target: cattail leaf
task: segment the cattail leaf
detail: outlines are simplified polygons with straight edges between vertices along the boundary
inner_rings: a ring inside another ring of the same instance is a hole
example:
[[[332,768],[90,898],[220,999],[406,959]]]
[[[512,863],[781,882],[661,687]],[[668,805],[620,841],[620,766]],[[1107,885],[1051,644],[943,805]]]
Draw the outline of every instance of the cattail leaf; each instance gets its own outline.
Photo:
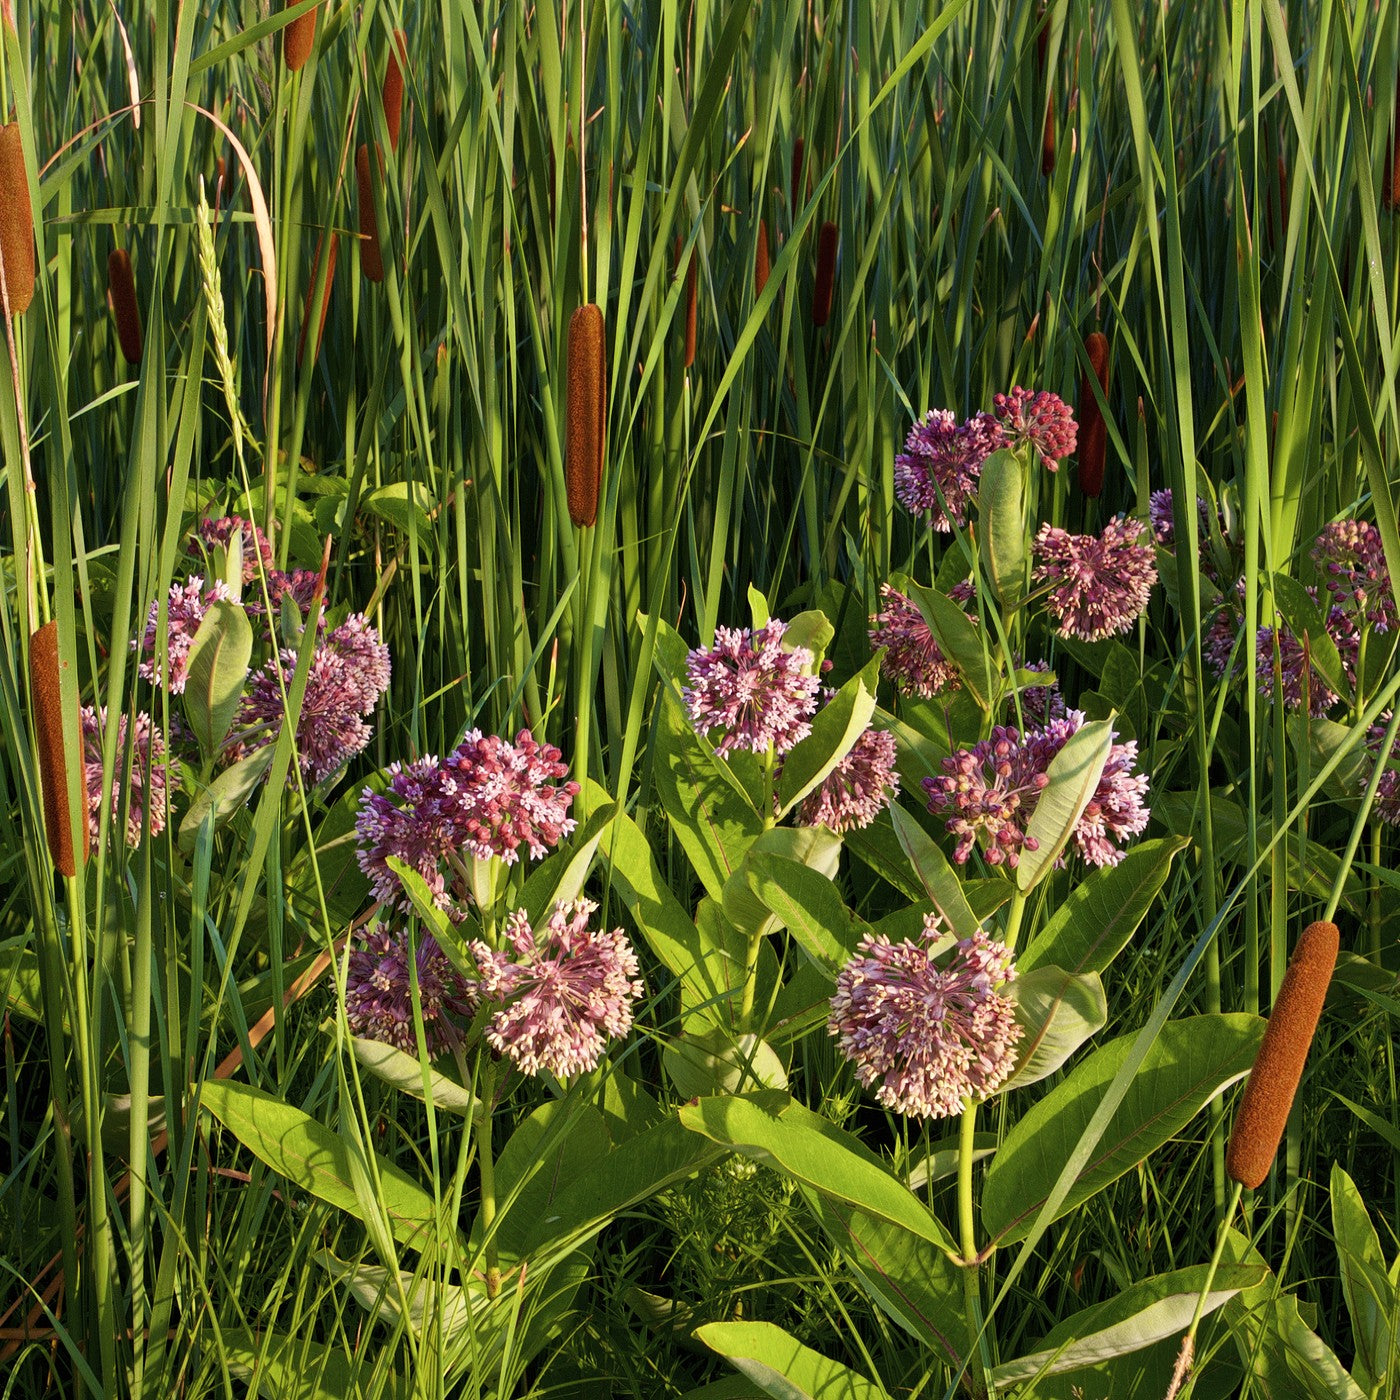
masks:
[[[1045,1225],[1082,1205],[1174,1136],[1221,1091],[1249,1073],[1264,1033],[1263,1018],[1245,1014],[1209,1014],[1167,1022],[1148,1050],[1092,1154]],[[1000,1243],[1021,1239],[1030,1231],[1062,1169],[1068,1164],[1096,1110],[1133,1048],[1138,1033],[1130,1033],[1093,1052],[1014,1124],[993,1161],[983,1186],[982,1215],[987,1232]]]
[[[1053,869],[1054,863],[1064,849],[1097,788],[1112,747],[1114,732],[1109,720],[1088,721],[1069,738],[1047,767],[1048,783],[1041,792],[1027,828],[1027,842],[1016,868],[1017,887],[1023,892],[1029,891]],[[1031,837],[1038,845],[1030,850]]]
[[[1061,1067],[1079,1047],[1106,1025],[1108,1013],[1106,995],[1098,973],[1073,974],[1048,963],[1018,977],[1008,991],[1025,1034],[1017,1047],[1016,1069],[1000,1087],[998,1093],[1036,1083]]]
[[[1018,454],[1008,449],[1001,449],[989,455],[983,465],[978,492],[979,545],[984,570],[1001,602],[1009,608],[1025,596],[1028,552],[1025,512],[1025,468]]]
[[[366,1383],[366,1366],[362,1359],[347,1352],[341,1345],[311,1341],[304,1333],[292,1335],[227,1326],[220,1331],[220,1354],[231,1375],[256,1386],[262,1400],[341,1400],[360,1391]],[[381,1366],[375,1368],[377,1381],[384,1383],[375,1390],[382,1400],[409,1400],[415,1388],[409,1376],[398,1377]]]
[[[193,851],[201,827],[207,817],[215,828],[224,824],[232,814],[245,806],[249,797],[263,780],[272,761],[274,746],[267,744],[220,772],[192,803],[179,828],[178,840],[181,850],[187,854]]]
[[[1333,1234],[1337,1249],[1343,1293],[1352,1325],[1356,1356],[1352,1369],[1353,1379],[1368,1392],[1384,1382],[1390,1372],[1393,1330],[1392,1321],[1397,1315],[1397,1299],[1378,1237],[1358,1188],[1339,1163],[1333,1162],[1329,1188]]]
[[[184,703],[186,716],[205,759],[212,760],[219,752],[235,718],[246,682],[254,637],[245,609],[235,602],[221,599],[209,604],[189,649]]]
[[[868,729],[875,710],[875,693],[879,677],[879,658],[875,657],[814,715],[809,736],[798,743],[785,755],[778,785],[779,821],[824,781]]]
[[[697,1327],[692,1335],[730,1362],[732,1366],[766,1394],[792,1400],[818,1395],[836,1400],[887,1400],[886,1390],[854,1370],[806,1346],[776,1324],[761,1322],[716,1322]]]
[[[1098,869],[1079,881],[1018,959],[1018,970],[1024,975],[1043,965],[1054,964],[1076,973],[1103,972],[1135,933],[1166,880],[1175,856],[1190,843],[1187,837],[1164,837],[1142,842],[1130,848],[1118,864]]]
[[[803,866],[829,880],[836,876],[842,842],[840,836],[824,827],[813,827],[776,827],[762,832],[749,846],[735,872],[725,881],[720,903],[725,916],[732,926],[748,939],[770,936],[785,927],[782,915],[768,906],[757,892],[758,876],[749,861],[757,853],[773,854]]]
[[[320,1123],[304,1111],[263,1090],[224,1080],[209,1080],[200,1087],[200,1105],[222,1123],[254,1157],[304,1191],[364,1222],[366,1213],[354,1175],[368,1171],[364,1161],[353,1160],[360,1150],[349,1138]],[[394,1239],[422,1250],[429,1244],[437,1222],[437,1208],[431,1195],[400,1167],[375,1153],[379,1184],[378,1198]]]
[[[753,1034],[734,1035],[724,1027],[712,1026],[702,1030],[687,1032],[665,1045],[662,1055],[663,1068],[680,1096],[688,1100],[718,1093],[731,1094],[756,1088],[787,1090],[788,1080],[781,1059],[765,1041]]]
[[[967,902],[959,877],[943,852],[916,821],[897,804],[892,804],[889,813],[900,847],[908,858],[923,892],[939,912],[950,930],[958,938],[969,938],[981,925]]]

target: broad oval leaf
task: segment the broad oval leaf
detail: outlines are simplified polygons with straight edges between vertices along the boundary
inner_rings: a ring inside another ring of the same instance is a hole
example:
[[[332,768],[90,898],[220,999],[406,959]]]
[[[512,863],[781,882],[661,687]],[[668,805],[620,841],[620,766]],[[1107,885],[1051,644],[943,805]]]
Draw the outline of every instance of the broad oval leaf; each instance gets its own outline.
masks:
[[[896,803],[889,808],[890,819],[901,848],[910,861],[920,886],[942,916],[951,932],[958,938],[970,938],[981,924],[967,902],[960,879],[945,855],[915,820]]]
[[[732,1035],[724,1027],[714,1026],[705,1030],[685,1033],[667,1044],[663,1052],[663,1067],[680,1096],[689,1099],[719,1093],[732,1094],[756,1088],[787,1090],[788,1080],[782,1061],[767,1043],[754,1034]]]
[[[476,1101],[468,1089],[429,1067],[426,1071],[415,1056],[382,1042],[351,1035],[350,1044],[355,1058],[362,1068],[382,1082],[421,1100],[430,1099],[438,1109],[470,1118],[476,1110]]]
[[[219,752],[236,715],[246,681],[253,644],[253,630],[244,609],[232,600],[218,599],[209,604],[189,648],[184,703],[186,716],[205,760],[212,760]]]
[[[985,712],[990,706],[990,668],[981,637],[965,611],[957,602],[941,593],[911,582],[908,595],[918,608],[934,635],[945,657],[955,666],[968,693]]]
[[[1359,1191],[1342,1166],[1333,1162],[1330,1184],[1331,1214],[1344,1295],[1356,1349],[1352,1376],[1367,1391],[1384,1382],[1391,1367],[1392,1339],[1397,1300],[1378,1237]]]
[[[208,816],[216,829],[247,803],[248,798],[265,776],[271,764],[275,750],[273,745],[267,744],[222,771],[194,801],[180,826],[178,839],[181,850],[187,854],[193,850],[201,825]]]
[[[828,877],[806,865],[768,851],[755,850],[748,859],[750,885],[758,899],[781,920],[795,940],[818,965],[833,972],[852,957],[861,938],[871,931],[869,926],[844,904],[836,884]]]
[[[782,1328],[768,1322],[715,1322],[696,1329],[694,1336],[726,1359],[763,1392],[780,1400],[888,1400],[886,1390],[858,1373],[800,1343]]]
[[[1048,873],[1070,839],[1075,826],[1095,793],[1113,743],[1113,731],[1108,720],[1088,722],[1070,736],[1048,767],[1048,783],[1041,792],[1027,827],[1027,848],[1021,852],[1015,874],[1018,887],[1023,893],[1029,891]],[[1036,849],[1030,850],[1030,838],[1035,838]]]
[[[724,885],[721,902],[725,916],[745,937],[765,937],[783,928],[783,918],[762,900],[756,890],[759,876],[750,862],[754,855],[771,854],[802,865],[828,880],[836,875],[842,844],[841,836],[824,827],[776,827],[765,831],[754,840],[739,867]]]
[[[1019,976],[1011,986],[1010,995],[1024,1033],[1017,1047],[1016,1068],[999,1089],[999,1093],[1033,1084],[1059,1069],[1077,1049],[1107,1024],[1107,1001],[1098,973],[1074,974],[1048,964]]]
[[[1175,1135],[1216,1095],[1250,1071],[1263,1035],[1264,1019],[1249,1014],[1210,1014],[1166,1022],[1085,1165],[1051,1219],[1059,1218],[1095,1195]],[[1134,1032],[1097,1049],[1011,1128],[984,1181],[982,1217],[989,1234],[997,1241],[1019,1240],[1029,1232],[1059,1175],[1073,1155],[1092,1116],[1131,1051],[1137,1036]]]
[[[779,821],[826,779],[866,731],[875,712],[875,694],[879,676],[879,658],[872,658],[858,675],[849,680],[814,716],[810,734],[791,749],[784,757],[778,785]]]
[[[989,455],[982,465],[978,494],[978,520],[980,527],[980,550],[985,572],[1002,604],[1012,606],[1023,598],[1026,588],[1025,469],[1018,454],[1009,449],[1001,449]]]

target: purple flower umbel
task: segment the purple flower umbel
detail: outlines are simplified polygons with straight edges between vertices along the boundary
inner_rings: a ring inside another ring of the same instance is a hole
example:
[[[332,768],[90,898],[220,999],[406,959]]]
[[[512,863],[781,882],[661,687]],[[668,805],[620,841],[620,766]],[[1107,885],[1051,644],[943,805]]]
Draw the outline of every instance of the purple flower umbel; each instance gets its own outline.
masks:
[[[620,928],[610,932],[588,930],[587,921],[597,907],[593,901],[583,898],[557,905],[540,929],[533,929],[524,910],[515,911],[505,922],[505,949],[495,952],[479,941],[471,946],[481,974],[480,995],[484,1001],[501,1003],[486,1025],[486,1040],[496,1052],[508,1058],[523,1074],[534,1075],[545,1069],[562,1079],[595,1069],[610,1039],[625,1036],[632,1025],[632,1004],[644,991],[635,954]]]
[[[810,734],[810,720],[816,706],[819,678],[807,671],[815,665],[812,652],[806,647],[785,648],[781,643],[788,624],[774,619],[758,630],[717,628],[714,646],[692,650],[687,657],[688,686],[682,694],[696,731],[711,736],[720,731],[714,747],[721,757],[738,748],[765,755],[771,747],[780,756]]]
[[[949,664],[918,607],[901,592],[886,582],[880,588],[883,610],[872,616],[869,634],[872,647],[886,647],[880,668],[901,692],[927,698],[946,690],[958,689],[960,681],[956,668]]]
[[[987,456],[1003,444],[997,424],[990,415],[981,412],[960,425],[950,410],[934,409],[913,425],[906,439],[904,451],[895,457],[894,478],[896,497],[912,514],[927,514],[931,529],[946,533],[966,521],[967,509]]]
[[[1280,617],[1277,628],[1262,626],[1256,636],[1258,690],[1267,699],[1275,696],[1275,645],[1277,641],[1279,692],[1285,709],[1297,710],[1305,705],[1313,718],[1324,716],[1339,698],[1312,661],[1310,647]],[[1326,630],[1337,648],[1343,671],[1350,681],[1354,676],[1360,641],[1354,616],[1346,607],[1334,606],[1329,609],[1325,622]],[[1315,600],[1317,590],[1309,589]]]
[[[270,573],[274,566],[274,557],[271,543],[261,529],[254,523],[235,515],[216,519],[207,517],[199,523],[197,534],[206,549],[216,546],[226,548],[236,529],[241,532],[241,545],[243,564],[243,582],[248,585],[257,577],[259,555],[264,569]],[[191,542],[190,553],[199,554],[199,546]]]
[[[158,685],[167,676],[171,694],[183,693],[187,680],[188,656],[195,636],[209,606],[217,600],[226,600],[231,596],[224,582],[216,579],[206,590],[202,576],[192,575],[182,584],[172,584],[167,601],[167,662],[163,668],[157,659],[159,599],[151,604],[144,633],[139,644],[142,657],[137,672],[143,678]],[[132,639],[133,650],[138,646],[137,639]]]
[[[1014,447],[1028,446],[1038,454],[1048,470],[1055,471],[1061,459],[1072,454],[1077,446],[1077,426],[1071,408],[1056,395],[1047,391],[1031,391],[1016,386],[1009,395],[997,394],[994,399],[994,415],[1006,445]]]
[[[367,935],[363,946],[353,949],[348,956],[345,1003],[348,1026],[353,1033],[415,1054],[417,1046],[413,1014],[409,940],[406,932],[390,933],[381,925]],[[430,933],[420,934],[414,956],[425,1043],[430,1058],[461,1045],[465,1027],[474,1014],[478,987],[455,969]]]
[[[404,766],[396,762],[389,766],[390,784],[382,795],[365,788],[356,824],[358,864],[369,879],[376,901],[408,910],[412,903],[386,860],[393,855],[422,875],[439,907],[447,908],[452,904],[440,865],[464,843],[457,821],[456,794],[437,758],[430,756]]]
[[[1075,535],[1044,523],[1034,540],[1036,581],[1051,584],[1046,606],[1061,636],[1096,641],[1127,632],[1146,607],[1157,572],[1152,546],[1139,542],[1146,528],[1142,523],[1121,517],[1108,523],[1099,537]]]
[[[886,731],[868,728],[820,785],[802,801],[797,812],[797,824],[811,827],[822,825],[837,833],[869,826],[898,792],[899,780],[895,770],[896,748],[894,736]]]
[[[146,812],[149,808],[150,834],[157,835],[165,829],[168,817],[168,789],[171,777],[163,736],[148,714],[136,715],[127,776],[130,801],[124,835],[128,846],[138,846],[142,838]],[[102,736],[107,720],[107,710],[85,706],[80,709],[84,751],[84,770],[91,841],[97,841],[103,798]],[[115,780],[107,798],[114,830],[120,821],[122,798],[120,767],[128,750],[128,717],[122,714],[118,723]]]
[[[1391,753],[1390,761],[1380,777],[1373,806],[1374,813],[1388,824],[1400,827],[1400,766],[1400,743]],[[1362,779],[1362,790],[1374,772],[1374,764],[1379,757],[1386,729],[1392,716],[1390,710],[1382,713],[1379,721],[1369,729],[1365,743],[1372,762],[1370,769],[1364,772]]]
[[[1373,523],[1357,520],[1344,520],[1328,524],[1319,535],[1312,552],[1312,558],[1324,575],[1327,589],[1336,605],[1352,612],[1358,624],[1366,622],[1378,633],[1385,633],[1396,625],[1397,615],[1396,601],[1379,531]]]
[[[938,1118],[960,1113],[968,1103],[984,1099],[1006,1080],[1015,1066],[1014,1050],[1023,1033],[1010,1000],[999,991],[1016,977],[1010,950],[981,931],[956,943],[941,967],[934,961],[941,930],[937,914],[926,915],[923,939],[893,944],[882,935],[868,935],[838,976],[828,1022],[829,1033],[839,1037],[839,1049],[854,1065],[857,1080],[886,1108],[918,1118]]]

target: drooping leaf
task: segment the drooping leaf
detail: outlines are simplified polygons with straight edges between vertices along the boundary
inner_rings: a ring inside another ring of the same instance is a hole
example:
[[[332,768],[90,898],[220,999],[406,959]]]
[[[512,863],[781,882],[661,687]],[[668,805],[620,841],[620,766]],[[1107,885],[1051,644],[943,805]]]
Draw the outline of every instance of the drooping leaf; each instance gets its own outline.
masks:
[[[1208,1014],[1165,1023],[1103,1134],[1053,1218],[1059,1218],[1093,1196],[1179,1132],[1215,1095],[1250,1071],[1263,1033],[1263,1019],[1248,1014]],[[1129,1054],[1136,1036],[1130,1033],[1093,1052],[1015,1123],[994,1159],[983,1185],[982,1216],[991,1237],[1005,1241],[1020,1239],[1030,1230],[1061,1170],[1068,1164],[1090,1119]]]
[[[808,866],[776,853],[756,850],[748,858],[751,885],[757,897],[787,928],[792,936],[816,963],[835,972],[852,956],[859,941],[871,928],[845,905],[833,880]]]
[[[1026,829],[1027,841],[1015,871],[1017,887],[1027,893],[1053,868],[1053,864],[1068,843],[1079,820],[1096,791],[1113,742],[1113,731],[1108,721],[1088,721],[1068,739],[1047,768],[1048,783],[1041,792]],[[1030,849],[1030,838],[1036,842],[1036,849]]]
[[[768,1322],[715,1322],[696,1329],[694,1336],[726,1359],[766,1394],[781,1400],[889,1400],[885,1390],[863,1376],[801,1344],[782,1328]]]
[[[895,834],[917,877],[922,891],[941,914],[948,929],[958,938],[969,938],[980,925],[967,902],[958,876],[942,851],[912,817],[897,804],[892,804],[889,811]]]
[[[361,1067],[380,1081],[422,1100],[430,1099],[438,1109],[470,1118],[476,1109],[476,1102],[468,1089],[429,1067],[425,1081],[424,1070],[415,1056],[381,1042],[356,1036],[350,1036],[351,1050]]]
[[[755,838],[734,873],[725,883],[721,901],[726,918],[744,937],[766,937],[780,930],[784,924],[779,910],[775,911],[760,898],[756,888],[758,877],[750,861],[756,855],[772,855],[804,866],[819,876],[829,880],[837,873],[842,837],[823,826],[813,827],[775,827],[763,832]]]
[[[1397,1300],[1378,1237],[1358,1189],[1343,1168],[1334,1161],[1330,1181],[1331,1213],[1344,1297],[1351,1320],[1356,1354],[1352,1375],[1362,1389],[1368,1391],[1384,1383],[1391,1368],[1392,1337],[1397,1311]]]
[[[180,825],[178,839],[181,850],[187,854],[193,851],[200,827],[208,815],[216,828],[247,803],[248,798],[265,776],[274,755],[274,746],[268,744],[223,770],[194,800]]]
[[[1108,1012],[1105,992],[1098,973],[1074,974],[1046,964],[1018,977],[1010,989],[1018,1021],[1023,1027],[1023,1036],[1016,1048],[1016,1068],[1001,1088],[1001,1093],[1037,1082],[1061,1067],[1077,1049],[1106,1025]]]
[[[879,678],[879,660],[873,657],[858,675],[847,681],[832,699],[819,709],[812,721],[812,732],[785,755],[778,785],[779,815],[780,820],[827,778],[867,729],[875,711],[875,694]]]
[[[704,1031],[684,1033],[666,1045],[663,1051],[663,1067],[679,1095],[688,1099],[718,1093],[731,1094],[757,1088],[787,1090],[788,1080],[782,1061],[765,1041],[752,1034],[733,1035],[725,1027],[713,1026]]]
[[[945,658],[957,668],[962,685],[982,710],[989,708],[991,690],[988,659],[977,629],[959,604],[944,594],[911,582],[908,595],[918,608],[934,635]]]
[[[990,454],[983,463],[978,490],[978,519],[983,570],[1003,605],[1013,606],[1024,596],[1026,585],[1025,469],[1019,456],[1009,449],[1001,449]]]
[[[1269,580],[1278,609],[1288,629],[1299,642],[1305,645],[1313,668],[1324,678],[1328,686],[1343,700],[1350,703],[1353,690],[1345,674],[1337,646],[1331,635],[1321,608],[1309,595],[1305,586],[1297,580],[1276,572]],[[1310,678],[1310,683],[1316,686],[1316,678]]]
[[[231,1374],[250,1383],[264,1400],[350,1400],[368,1393],[386,1376],[388,1382],[377,1391],[386,1400],[408,1400],[413,1388],[409,1381],[391,1371],[389,1353],[349,1355],[343,1347],[315,1342],[305,1337],[279,1334],[255,1334],[247,1329],[222,1327],[217,1344]]]
[[[206,760],[215,758],[229,732],[243,694],[254,640],[252,628],[244,608],[231,600],[217,599],[208,605],[188,651],[184,708],[190,727]]]

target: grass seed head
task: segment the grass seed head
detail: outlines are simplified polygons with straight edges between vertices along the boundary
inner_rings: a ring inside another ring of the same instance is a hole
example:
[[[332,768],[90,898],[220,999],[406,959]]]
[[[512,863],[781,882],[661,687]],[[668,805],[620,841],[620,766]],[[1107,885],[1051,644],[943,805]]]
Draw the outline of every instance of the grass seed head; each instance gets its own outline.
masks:
[[[33,301],[35,277],[34,228],[19,127],[17,123],[0,124],[0,264],[3,268],[6,295],[11,316],[22,315]]]
[[[576,527],[592,526],[596,521],[603,469],[606,434],[606,333],[602,312],[595,304],[586,304],[576,309],[569,324],[567,352],[567,408],[566,494],[570,519]]]
[[[60,687],[60,661],[58,651],[58,624],[56,620],[46,624],[32,635],[30,647],[30,672],[46,834],[55,868],[64,876],[75,877],[77,865],[70,817],[63,716]],[[88,823],[85,815],[79,823],[82,845],[81,858],[85,863],[89,850]]]
[[[289,71],[299,71],[309,59],[313,48],[319,10],[319,5],[294,20],[284,28],[284,60]],[[294,7],[298,0],[288,0],[283,9]]]
[[[812,310],[812,321],[818,327],[824,327],[832,310],[837,253],[839,245],[839,230],[837,224],[827,220],[821,226],[818,239],[818,250]]]
[[[1227,1148],[1226,1166],[1231,1179],[1254,1190],[1265,1180],[1278,1151],[1320,1016],[1339,948],[1339,931],[1334,923],[1318,921],[1305,928],[1290,960],[1271,1013],[1259,1052],[1248,1079]]]
[[[356,167],[358,190],[358,212],[361,241],[361,267],[365,277],[372,282],[379,283],[383,281],[384,269],[373,195],[368,147],[363,142],[357,150]]]
[[[143,342],[142,324],[129,254],[123,249],[115,249],[108,256],[109,295],[116,324],[121,351],[128,364],[134,366],[139,364],[142,356]]]
[[[1106,451],[1106,425],[1094,393],[1093,380],[1088,373],[1082,377],[1078,408],[1078,485],[1085,496],[1098,498],[1103,486]],[[1101,332],[1094,331],[1086,338],[1085,346],[1093,374],[1106,398],[1109,386],[1109,347],[1107,339]]]

